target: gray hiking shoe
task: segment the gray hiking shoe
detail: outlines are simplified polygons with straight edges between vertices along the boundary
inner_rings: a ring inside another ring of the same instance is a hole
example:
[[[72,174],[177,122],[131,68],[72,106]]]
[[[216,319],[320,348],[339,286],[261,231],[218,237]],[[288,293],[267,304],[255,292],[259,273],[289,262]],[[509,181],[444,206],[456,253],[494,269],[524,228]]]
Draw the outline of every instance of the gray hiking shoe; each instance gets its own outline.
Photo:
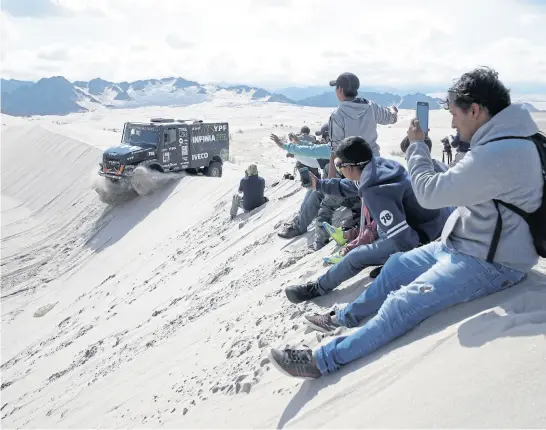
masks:
[[[320,242],[316,241],[309,247],[314,251],[318,251],[324,247],[327,243],[325,242]]]
[[[317,282],[309,282],[304,284],[289,286],[285,288],[285,293],[289,301],[296,304],[304,302],[315,298],[320,296]]]
[[[288,376],[305,379],[316,379],[322,376],[317,366],[311,349],[305,346],[301,349],[292,349],[287,346],[285,349],[271,349],[269,353],[269,357],[271,364],[281,372]]]
[[[296,229],[294,224],[289,224],[285,225],[282,231],[278,233],[278,236],[282,238],[288,239],[293,238],[299,236],[303,234]]]
[[[335,315],[335,311],[330,312],[322,315],[317,314],[311,315],[305,315],[303,321],[306,325],[313,329],[323,333],[329,334],[334,333],[335,330],[341,326],[331,318]]]

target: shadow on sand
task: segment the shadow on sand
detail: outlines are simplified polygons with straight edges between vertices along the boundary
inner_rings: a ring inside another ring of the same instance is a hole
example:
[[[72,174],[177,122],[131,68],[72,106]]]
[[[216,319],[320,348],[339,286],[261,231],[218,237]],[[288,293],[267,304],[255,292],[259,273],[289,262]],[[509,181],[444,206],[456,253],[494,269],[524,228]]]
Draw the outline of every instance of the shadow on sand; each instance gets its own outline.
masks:
[[[118,242],[122,238],[134,227],[162,204],[171,194],[183,178],[183,176],[170,181],[149,195],[141,197],[135,197],[121,204],[108,206],[93,226],[94,234],[87,242],[85,246],[98,253]]]
[[[479,347],[498,338],[513,336],[528,337],[545,334],[544,329],[546,322],[546,275],[533,270],[522,283],[504,291],[470,302],[456,306],[427,319],[410,332],[370,355],[345,366],[337,372],[312,381],[305,381],[286,407],[276,428],[282,428],[300,413],[307,403],[311,400],[323,389],[336,383],[345,375],[377,360],[394,350],[441,331],[450,326],[467,319],[458,329],[458,337],[462,347]],[[483,312],[496,307],[503,309],[504,315],[493,311]],[[359,293],[363,291],[362,284],[366,279],[354,285],[360,284],[360,288],[355,288]]]

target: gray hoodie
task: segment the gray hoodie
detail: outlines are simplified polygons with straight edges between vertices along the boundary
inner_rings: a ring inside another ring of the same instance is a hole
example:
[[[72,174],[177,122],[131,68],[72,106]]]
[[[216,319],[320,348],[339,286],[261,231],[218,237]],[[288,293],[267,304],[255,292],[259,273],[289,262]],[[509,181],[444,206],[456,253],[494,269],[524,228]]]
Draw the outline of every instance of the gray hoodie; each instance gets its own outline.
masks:
[[[348,137],[355,136],[363,138],[370,146],[375,156],[380,156],[380,148],[377,142],[377,125],[380,124],[384,125],[397,123],[397,114],[388,109],[378,105],[374,102],[359,98],[349,101],[342,101],[336,110],[331,114],[329,122],[329,129],[331,145],[334,150],[340,144],[342,140]]]
[[[406,153],[408,168],[416,197],[421,206],[431,209],[452,206],[459,206],[446,222],[442,234],[442,242],[450,249],[473,256],[485,261],[492,241],[498,214],[492,199],[496,199],[513,204],[528,212],[535,212],[541,204],[543,184],[540,160],[535,145],[531,141],[519,139],[508,139],[484,144],[489,140],[504,136],[530,136],[538,132],[538,128],[527,109],[521,104],[512,104],[499,113],[477,130],[470,142],[471,149],[459,163],[443,173],[434,173],[428,147],[422,142],[415,142],[410,145]],[[499,204],[503,227],[494,262],[519,271],[528,272],[539,260],[528,225],[525,219]]]

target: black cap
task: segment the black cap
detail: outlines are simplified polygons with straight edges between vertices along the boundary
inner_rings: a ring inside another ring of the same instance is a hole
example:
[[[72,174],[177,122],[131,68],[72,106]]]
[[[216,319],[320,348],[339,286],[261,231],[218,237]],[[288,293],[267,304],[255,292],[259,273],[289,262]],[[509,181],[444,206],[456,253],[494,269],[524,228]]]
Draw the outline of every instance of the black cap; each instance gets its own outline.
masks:
[[[316,135],[319,136],[327,135],[329,132],[329,127],[328,123],[326,123],[322,125],[321,129],[315,132]]]
[[[360,83],[358,77],[352,73],[346,72],[338,76],[338,78],[329,82],[329,86],[336,87],[343,89],[345,93],[346,92],[356,92],[359,88]]]
[[[303,126],[300,131],[303,134],[309,134],[310,132],[310,130],[308,126]]]

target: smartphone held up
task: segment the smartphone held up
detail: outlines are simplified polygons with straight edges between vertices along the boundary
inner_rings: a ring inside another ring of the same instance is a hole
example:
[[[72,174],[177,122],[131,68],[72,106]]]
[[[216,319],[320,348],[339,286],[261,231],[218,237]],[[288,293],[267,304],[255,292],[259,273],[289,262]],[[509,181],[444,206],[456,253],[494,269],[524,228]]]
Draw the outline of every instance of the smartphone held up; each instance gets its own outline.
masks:
[[[419,122],[420,129],[424,132],[425,135],[428,135],[429,125],[429,103],[418,101],[416,108],[416,117]]]
[[[302,184],[302,186],[307,188],[311,186],[311,181],[309,169],[306,167],[304,167],[299,169],[300,177]]]

